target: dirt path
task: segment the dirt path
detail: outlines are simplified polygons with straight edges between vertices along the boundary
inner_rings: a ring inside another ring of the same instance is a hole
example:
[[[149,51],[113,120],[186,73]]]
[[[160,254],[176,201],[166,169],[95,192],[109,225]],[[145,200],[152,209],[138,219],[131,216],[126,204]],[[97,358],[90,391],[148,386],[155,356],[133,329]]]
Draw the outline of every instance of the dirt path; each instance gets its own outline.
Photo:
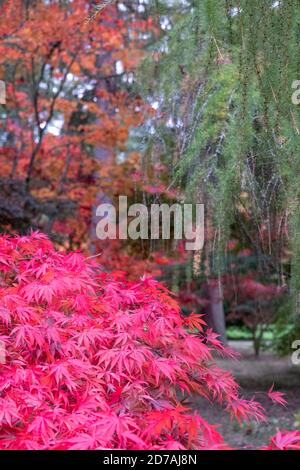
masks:
[[[231,347],[241,353],[242,357],[238,360],[217,360],[218,365],[224,369],[231,371],[242,389],[242,394],[247,398],[253,397],[265,407],[268,423],[253,423],[240,427],[236,422],[231,422],[229,416],[217,405],[209,405],[206,400],[198,397],[193,399],[193,407],[198,410],[209,423],[220,423],[219,430],[228,444],[235,448],[257,448],[267,443],[269,437],[275,434],[278,429],[295,429],[297,425],[296,414],[300,412],[300,366],[296,366],[291,363],[290,358],[278,358],[269,352],[263,352],[258,359],[254,357],[250,342],[235,342],[230,343]],[[285,393],[288,404],[287,408],[272,403],[265,393],[274,382],[276,389]],[[297,420],[299,428],[300,415]]]

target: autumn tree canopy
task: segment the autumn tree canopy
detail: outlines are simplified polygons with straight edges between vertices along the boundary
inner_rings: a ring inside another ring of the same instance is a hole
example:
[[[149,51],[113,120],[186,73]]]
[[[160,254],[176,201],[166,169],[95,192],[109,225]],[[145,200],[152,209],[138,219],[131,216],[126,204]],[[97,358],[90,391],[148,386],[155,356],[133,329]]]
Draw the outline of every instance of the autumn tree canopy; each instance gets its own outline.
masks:
[[[33,225],[48,232],[52,229],[57,235],[58,239],[84,246],[88,240],[91,212],[97,196],[105,187],[118,186],[126,186],[126,182],[118,180],[121,173],[115,166],[118,154],[124,151],[130,128],[140,122],[141,106],[139,96],[132,91],[133,72],[143,53],[143,46],[149,39],[150,18],[145,18],[135,9],[123,12],[113,4],[108,6],[92,20],[88,20],[94,11],[89,2],[79,0],[75,2],[13,1],[4,2],[0,31],[0,77],[7,82],[7,104],[2,110],[1,130],[1,189],[2,197],[0,207],[3,225],[23,230]],[[132,162],[137,161],[133,153]]]

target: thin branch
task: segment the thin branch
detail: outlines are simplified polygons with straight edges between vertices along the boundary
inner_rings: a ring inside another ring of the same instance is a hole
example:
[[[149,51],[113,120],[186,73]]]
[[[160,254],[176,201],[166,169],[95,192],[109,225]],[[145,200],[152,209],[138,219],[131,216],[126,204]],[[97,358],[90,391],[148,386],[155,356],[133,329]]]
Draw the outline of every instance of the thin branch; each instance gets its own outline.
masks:
[[[65,84],[68,74],[75,60],[77,54],[75,54],[69,64],[61,81],[57,91],[54,95],[50,106],[48,116],[44,125],[43,128],[39,127],[39,140],[32,153],[31,156],[27,173],[26,182],[26,188],[28,191],[30,183],[32,171],[34,166],[35,159],[41,147],[42,141],[48,126],[51,121],[53,117],[55,106],[57,99],[61,93]]]
[[[87,24],[88,23],[92,21],[108,6],[113,4],[117,0],[103,0],[99,5],[95,6],[93,13],[86,19]]]

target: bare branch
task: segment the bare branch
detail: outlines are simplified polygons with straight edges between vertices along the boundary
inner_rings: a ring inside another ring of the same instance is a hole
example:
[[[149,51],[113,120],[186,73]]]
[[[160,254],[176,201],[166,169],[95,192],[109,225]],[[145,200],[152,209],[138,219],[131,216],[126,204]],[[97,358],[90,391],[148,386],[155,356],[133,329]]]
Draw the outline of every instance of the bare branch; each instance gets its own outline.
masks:
[[[99,14],[108,6],[116,2],[116,0],[103,0],[99,5],[95,6],[93,13],[87,18],[86,22],[90,22],[94,20],[97,16]]]

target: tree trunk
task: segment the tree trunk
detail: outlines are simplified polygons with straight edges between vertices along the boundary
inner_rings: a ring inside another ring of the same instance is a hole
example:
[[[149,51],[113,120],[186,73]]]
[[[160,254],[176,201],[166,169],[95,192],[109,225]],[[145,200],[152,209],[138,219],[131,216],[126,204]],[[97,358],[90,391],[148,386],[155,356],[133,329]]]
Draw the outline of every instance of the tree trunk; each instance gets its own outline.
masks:
[[[208,326],[213,329],[213,331],[219,335],[221,342],[225,345],[227,344],[225,319],[223,303],[223,297],[221,288],[216,281],[209,284],[208,289],[209,304],[208,306],[206,320]]]

